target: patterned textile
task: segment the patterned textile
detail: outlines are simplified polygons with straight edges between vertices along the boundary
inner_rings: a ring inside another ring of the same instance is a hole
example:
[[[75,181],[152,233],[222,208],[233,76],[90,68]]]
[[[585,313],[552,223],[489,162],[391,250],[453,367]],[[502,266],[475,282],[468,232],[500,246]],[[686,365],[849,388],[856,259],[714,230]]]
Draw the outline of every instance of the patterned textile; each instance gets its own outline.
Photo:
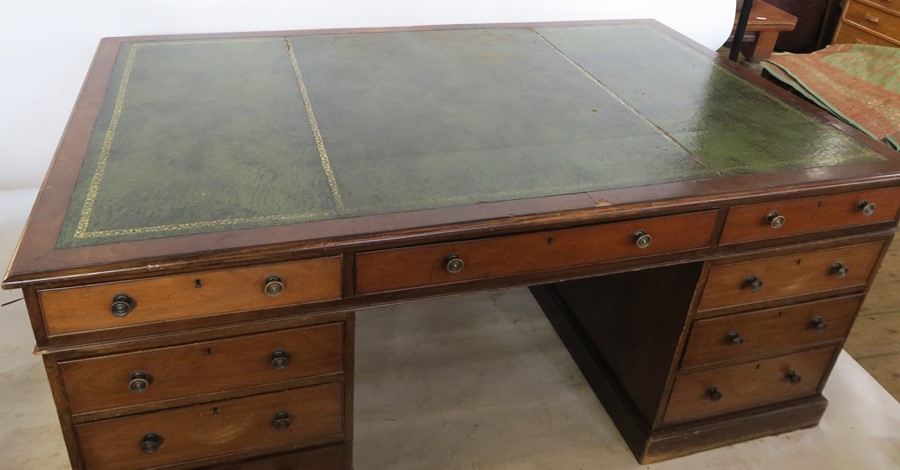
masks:
[[[900,149],[900,48],[852,44],[839,44],[811,54],[776,54],[761,64],[765,70],[803,95],[848,123],[877,139],[885,142],[896,150]]]

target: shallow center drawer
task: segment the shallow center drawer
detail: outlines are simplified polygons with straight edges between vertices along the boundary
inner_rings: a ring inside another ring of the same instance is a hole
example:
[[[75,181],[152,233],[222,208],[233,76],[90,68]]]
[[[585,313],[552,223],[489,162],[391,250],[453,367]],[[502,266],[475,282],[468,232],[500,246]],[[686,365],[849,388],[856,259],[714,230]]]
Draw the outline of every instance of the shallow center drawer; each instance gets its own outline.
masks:
[[[159,401],[343,371],[344,323],[333,323],[324,325],[203,342],[186,345],[62,362],[59,367],[69,400],[71,412],[77,414]]]
[[[462,242],[439,244],[362,253],[356,256],[356,293],[364,294],[472,280],[492,278],[644,256],[708,247],[717,215],[716,210],[699,213],[622,222],[553,231],[548,231]]]
[[[703,311],[722,307],[735,306],[835,290],[856,288],[861,291],[865,288],[880,256],[884,242],[873,242],[864,244],[804,252],[741,262],[719,264],[710,268],[698,310]]]
[[[343,440],[343,389],[340,382],[314,386],[145,414],[113,419],[76,426],[76,435],[86,468],[123,470],[127,469],[148,468],[231,453],[239,450],[246,451],[308,443],[312,445]]]

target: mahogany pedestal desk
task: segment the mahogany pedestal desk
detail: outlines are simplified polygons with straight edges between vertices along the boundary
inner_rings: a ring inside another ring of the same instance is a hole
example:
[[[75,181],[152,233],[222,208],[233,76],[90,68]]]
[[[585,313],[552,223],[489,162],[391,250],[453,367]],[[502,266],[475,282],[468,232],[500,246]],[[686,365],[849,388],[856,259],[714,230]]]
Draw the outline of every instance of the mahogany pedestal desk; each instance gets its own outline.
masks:
[[[364,307],[515,286],[533,286],[534,294],[639,461],[650,462],[817,424],[828,403],[820,393],[896,226],[900,201],[899,155],[654,21],[632,21],[116,38],[103,39],[2,287],[22,288],[73,466],[92,469],[224,467],[352,468],[354,312]]]

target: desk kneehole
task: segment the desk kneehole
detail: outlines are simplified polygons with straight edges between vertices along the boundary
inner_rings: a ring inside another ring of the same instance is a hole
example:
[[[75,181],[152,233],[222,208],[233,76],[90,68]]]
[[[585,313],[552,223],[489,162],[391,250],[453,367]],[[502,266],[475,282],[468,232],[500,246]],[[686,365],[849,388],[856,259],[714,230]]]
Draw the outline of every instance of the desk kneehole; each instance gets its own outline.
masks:
[[[545,231],[478,240],[367,252],[356,255],[356,293],[366,294],[508,276],[610,261],[703,248],[709,246],[718,211],[707,211],[697,213],[653,218],[551,231]]]

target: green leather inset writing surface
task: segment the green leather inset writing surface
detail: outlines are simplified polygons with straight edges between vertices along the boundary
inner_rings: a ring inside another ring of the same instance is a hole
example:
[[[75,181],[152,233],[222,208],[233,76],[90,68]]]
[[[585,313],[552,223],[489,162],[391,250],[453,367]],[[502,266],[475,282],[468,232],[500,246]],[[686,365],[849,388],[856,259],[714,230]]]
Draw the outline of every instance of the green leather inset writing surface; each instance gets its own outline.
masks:
[[[717,65],[707,57],[646,25],[608,25],[579,27],[513,28],[317,35],[124,44],[121,49],[58,242],[60,248],[489,202],[846,163],[880,158],[875,153],[828,126],[789,107]]]

